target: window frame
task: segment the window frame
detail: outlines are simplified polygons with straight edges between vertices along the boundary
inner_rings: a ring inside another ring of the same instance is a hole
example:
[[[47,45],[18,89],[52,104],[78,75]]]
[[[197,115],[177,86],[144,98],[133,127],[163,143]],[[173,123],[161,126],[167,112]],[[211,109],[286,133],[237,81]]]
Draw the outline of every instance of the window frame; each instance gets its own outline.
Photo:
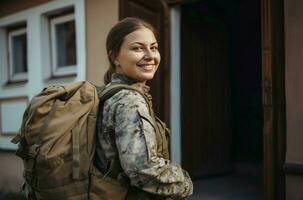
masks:
[[[28,79],[28,71],[27,72],[17,73],[13,72],[15,71],[14,67],[13,48],[13,37],[18,36],[24,34],[26,35],[26,44],[27,44],[27,29],[25,26],[24,28],[20,28],[12,30],[7,30],[7,38],[8,46],[7,50],[8,56],[8,67],[9,75],[8,80],[11,82],[23,81],[27,81]],[[27,52],[29,51],[26,51],[27,63],[26,62],[27,67],[27,71],[28,69],[28,56]],[[26,45],[26,48],[28,48],[27,45]]]
[[[67,66],[60,66],[60,68],[57,64],[57,43],[56,30],[55,26],[59,24],[62,24],[67,22],[74,21],[75,25],[76,26],[76,22],[75,15],[74,13],[69,13],[71,14],[68,14],[52,18],[49,19],[50,23],[49,22],[50,28],[50,36],[51,56],[51,66],[52,76],[57,77],[57,76],[76,75],[77,73],[77,63],[78,59],[77,50],[77,45],[75,46],[76,58],[76,63],[75,65]],[[75,38],[75,42],[77,43],[77,38]],[[75,35],[76,33],[76,28],[75,26]]]

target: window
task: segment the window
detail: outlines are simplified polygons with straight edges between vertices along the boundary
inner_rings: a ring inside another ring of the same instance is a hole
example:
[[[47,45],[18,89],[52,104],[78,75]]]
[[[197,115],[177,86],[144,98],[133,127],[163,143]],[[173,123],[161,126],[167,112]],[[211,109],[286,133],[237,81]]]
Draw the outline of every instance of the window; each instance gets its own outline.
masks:
[[[21,123],[22,115],[28,103],[29,99],[47,85],[58,84],[65,84],[76,81],[84,80],[86,76],[85,23],[85,0],[68,0],[64,1],[49,1],[8,15],[0,16],[0,149],[16,149],[17,145],[11,143],[10,140],[19,130]],[[17,2],[11,1],[10,5],[20,6],[23,1]]]
[[[73,13],[66,15],[62,16],[53,18],[50,19],[51,40],[52,73],[54,76],[67,75],[71,75],[76,74],[77,57],[76,50],[76,41],[75,22],[75,18]]]
[[[9,69],[9,81],[22,81],[27,80],[27,73],[28,69],[27,64],[27,41],[26,28],[19,28],[21,29],[9,30],[8,31],[8,55],[9,61],[8,59]]]

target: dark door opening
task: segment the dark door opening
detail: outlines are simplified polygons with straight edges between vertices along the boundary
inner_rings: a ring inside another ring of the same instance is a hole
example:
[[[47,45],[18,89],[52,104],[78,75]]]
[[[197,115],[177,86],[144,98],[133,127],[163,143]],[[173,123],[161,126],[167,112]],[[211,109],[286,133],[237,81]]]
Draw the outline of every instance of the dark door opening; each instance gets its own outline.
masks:
[[[260,2],[251,0],[242,2],[236,1],[213,0],[181,5],[181,78],[182,84],[181,88],[182,136],[182,165],[188,170],[195,181],[195,194],[192,199],[242,199],[262,199],[262,123],[262,89],[261,38],[261,13]]]

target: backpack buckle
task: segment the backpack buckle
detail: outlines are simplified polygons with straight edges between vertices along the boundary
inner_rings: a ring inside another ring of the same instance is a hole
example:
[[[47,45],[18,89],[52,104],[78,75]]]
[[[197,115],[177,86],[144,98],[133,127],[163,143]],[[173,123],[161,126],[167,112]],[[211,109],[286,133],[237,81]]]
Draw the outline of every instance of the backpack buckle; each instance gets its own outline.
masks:
[[[11,143],[16,144],[20,142],[22,138],[23,137],[19,134],[17,134],[12,140],[11,138]]]

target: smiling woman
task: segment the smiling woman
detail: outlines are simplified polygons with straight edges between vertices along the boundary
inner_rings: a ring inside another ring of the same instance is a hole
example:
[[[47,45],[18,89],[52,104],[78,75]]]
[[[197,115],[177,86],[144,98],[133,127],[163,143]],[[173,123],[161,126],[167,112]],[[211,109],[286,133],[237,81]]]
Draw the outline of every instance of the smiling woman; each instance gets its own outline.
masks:
[[[154,28],[149,24],[137,18],[125,18],[113,27],[109,33],[107,39],[107,50],[110,63],[110,67],[105,77],[106,86],[105,90],[109,90],[116,85],[122,85],[124,88],[111,95],[110,97],[100,103],[96,134],[97,140],[96,155],[94,165],[101,174],[96,180],[99,182],[103,179],[110,183],[108,190],[101,186],[93,188],[97,196],[105,196],[109,199],[169,199],[167,198],[180,199],[185,198],[191,195],[193,191],[192,182],[187,172],[182,169],[178,164],[174,164],[170,162],[169,157],[168,144],[170,133],[164,122],[155,116],[152,107],[151,96],[149,93],[149,87],[145,85],[146,81],[152,79],[160,63],[160,56]],[[111,196],[111,191],[119,191],[119,197],[115,197]],[[109,176],[111,180],[106,179]]]
[[[118,54],[115,59],[114,63],[117,67],[116,72],[122,74],[123,74],[136,80],[144,83],[148,80],[152,79],[159,65],[160,61],[160,55],[158,49],[158,45],[155,37],[153,33],[150,29],[146,28],[141,28],[131,33],[126,36]]]

